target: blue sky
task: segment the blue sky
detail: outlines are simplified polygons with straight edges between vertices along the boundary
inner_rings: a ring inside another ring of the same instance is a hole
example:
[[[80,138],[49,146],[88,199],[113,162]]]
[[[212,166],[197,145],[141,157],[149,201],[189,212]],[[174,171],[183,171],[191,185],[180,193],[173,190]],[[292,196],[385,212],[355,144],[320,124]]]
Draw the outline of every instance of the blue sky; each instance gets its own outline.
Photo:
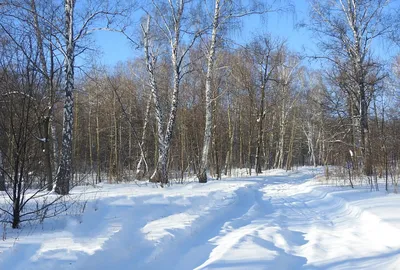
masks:
[[[294,0],[296,14],[284,14],[272,13],[268,15],[267,21],[263,21],[259,16],[250,16],[244,19],[242,32],[232,34],[232,38],[243,44],[252,37],[252,35],[258,32],[261,33],[269,33],[274,37],[279,37],[287,41],[287,45],[291,50],[298,51],[302,51],[303,47],[311,49],[315,47],[310,34],[306,29],[296,29],[295,25],[307,17],[308,7],[307,0]],[[121,61],[134,58],[135,56],[140,55],[142,51],[134,49],[130,44],[125,37],[118,33],[108,32],[103,31],[95,33],[94,37],[96,45],[99,46],[102,52],[97,59],[100,63],[108,66],[112,66]]]
[[[257,16],[251,16],[245,19],[244,20],[244,27],[242,35],[244,40],[251,38],[252,34],[257,33],[269,33],[274,37],[278,37],[286,41],[289,48],[296,51],[301,51],[304,47],[311,48],[315,47],[314,43],[311,39],[311,34],[305,29],[297,29],[296,24],[305,20],[308,16],[308,6],[307,0],[294,0],[295,10],[295,14],[285,13],[270,13],[266,22],[262,20]]]

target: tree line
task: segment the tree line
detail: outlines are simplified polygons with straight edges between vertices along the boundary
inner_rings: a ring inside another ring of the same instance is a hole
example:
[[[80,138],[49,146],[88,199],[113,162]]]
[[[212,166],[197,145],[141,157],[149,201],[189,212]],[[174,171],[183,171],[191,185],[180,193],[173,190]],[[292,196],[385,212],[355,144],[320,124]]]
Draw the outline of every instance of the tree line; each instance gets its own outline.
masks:
[[[155,0],[133,3],[127,2],[89,1],[7,0],[0,3],[0,184],[7,203],[1,208],[15,229],[23,221],[49,216],[48,207],[54,205],[76,185],[139,180],[150,180],[164,186],[172,180],[182,182],[189,176],[195,176],[201,184],[210,178],[219,179],[224,175],[233,176],[239,171],[250,175],[274,168],[290,169],[296,166],[309,165],[338,166],[349,172],[352,187],[355,175],[386,178],[386,189],[390,182],[397,187],[399,142],[398,80],[400,73],[400,58],[377,57],[386,47],[394,52],[398,51],[396,1],[380,0],[363,0],[309,1],[309,21],[303,26],[314,33],[319,52],[308,53],[289,50],[284,38],[272,36],[267,32],[258,33],[241,45],[231,37],[232,29],[240,29],[241,20],[247,16],[267,16],[274,11],[284,15],[294,11],[289,1],[176,0]],[[140,54],[113,67],[103,67],[88,59],[85,67],[78,66],[76,59],[96,53],[91,34],[97,31],[114,31],[125,37]],[[52,200],[37,202],[47,194],[53,194]]]

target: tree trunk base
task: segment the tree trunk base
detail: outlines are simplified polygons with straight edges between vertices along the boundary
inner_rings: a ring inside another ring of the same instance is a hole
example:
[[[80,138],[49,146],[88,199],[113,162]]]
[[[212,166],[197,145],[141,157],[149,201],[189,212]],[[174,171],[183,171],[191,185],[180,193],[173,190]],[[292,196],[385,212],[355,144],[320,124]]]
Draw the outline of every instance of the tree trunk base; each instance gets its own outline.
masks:
[[[161,187],[162,186],[169,183],[167,175],[164,178],[162,172],[160,170],[156,170],[150,178],[149,181],[153,183],[161,183]]]
[[[0,176],[0,191],[6,191],[5,179],[4,178]]]
[[[60,195],[67,195],[69,192],[69,177],[68,177],[66,172],[65,169],[61,168],[60,168],[56,178],[56,185],[54,188],[54,192]]]
[[[199,183],[207,183],[207,175],[206,171],[202,171],[204,172],[198,174],[197,176],[199,181]]]
[[[145,175],[145,174],[144,170],[137,170],[136,172],[135,179],[138,180],[142,180]]]
[[[60,195],[68,195],[69,192],[68,189],[61,187],[57,186],[54,188],[54,192]]]
[[[370,164],[366,164],[363,169],[364,174],[367,176],[372,176],[373,174],[373,170],[371,165]]]
[[[161,181],[161,177],[159,172],[155,171],[151,177],[150,177],[149,181],[153,183],[160,183]]]
[[[18,229],[20,224],[20,213],[18,211],[14,211],[13,215],[12,226],[13,229]]]

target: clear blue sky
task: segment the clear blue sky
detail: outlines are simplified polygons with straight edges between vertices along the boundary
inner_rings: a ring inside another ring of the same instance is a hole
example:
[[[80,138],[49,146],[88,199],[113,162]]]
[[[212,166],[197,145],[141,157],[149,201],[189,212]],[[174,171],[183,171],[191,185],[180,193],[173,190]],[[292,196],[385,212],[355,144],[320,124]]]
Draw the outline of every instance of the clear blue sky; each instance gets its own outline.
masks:
[[[305,29],[295,29],[295,24],[307,18],[308,8],[307,0],[293,0],[295,7],[296,14],[284,14],[272,13],[268,15],[267,22],[261,20],[259,16],[251,16],[244,19],[242,32],[233,34],[232,38],[236,39],[239,43],[243,44],[252,37],[252,34],[258,33],[269,33],[274,37],[279,37],[287,41],[287,44],[290,49],[296,51],[302,51],[304,47],[308,49],[312,49],[315,48],[314,41],[312,41],[310,33]],[[101,51],[103,52],[98,58],[99,63],[112,66],[121,61],[134,58],[135,56],[140,55],[142,51],[134,49],[130,44],[125,37],[117,33],[107,32],[101,31],[103,32],[97,32],[94,36],[96,45],[100,47]]]

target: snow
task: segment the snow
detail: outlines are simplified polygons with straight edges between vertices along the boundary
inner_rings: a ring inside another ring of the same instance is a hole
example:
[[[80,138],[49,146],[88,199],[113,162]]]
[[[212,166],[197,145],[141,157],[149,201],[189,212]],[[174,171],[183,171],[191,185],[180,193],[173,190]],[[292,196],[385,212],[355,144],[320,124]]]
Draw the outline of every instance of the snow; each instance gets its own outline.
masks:
[[[359,186],[355,189],[324,184],[318,176],[323,170],[312,168],[300,168],[293,171],[273,170],[258,176],[240,177],[200,184],[194,182],[162,188],[152,184],[106,184],[95,187],[77,187],[72,190],[70,198],[78,202],[65,214],[38,224],[26,224],[21,230],[1,229],[4,241],[0,241],[0,269],[94,269],[98,270],[115,269],[336,269],[400,269],[400,196],[383,192],[370,192],[368,187]]]

